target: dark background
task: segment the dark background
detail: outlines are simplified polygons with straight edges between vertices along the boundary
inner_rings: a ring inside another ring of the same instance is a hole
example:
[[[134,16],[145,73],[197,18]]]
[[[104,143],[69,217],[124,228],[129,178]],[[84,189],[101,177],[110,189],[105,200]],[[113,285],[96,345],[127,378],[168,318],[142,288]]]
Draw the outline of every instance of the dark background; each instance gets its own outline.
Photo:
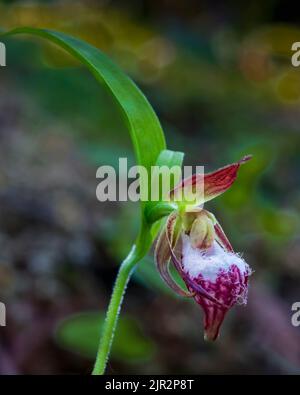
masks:
[[[152,254],[141,263],[128,288],[108,373],[221,374],[292,374],[300,372],[300,329],[291,325],[291,305],[300,300],[300,247],[299,242],[300,170],[300,70],[291,66],[291,43],[300,40],[298,11],[283,1],[250,2],[170,1],[107,1],[43,1],[20,2],[6,1],[0,3],[0,26],[4,29],[20,26],[46,27],[66,32],[86,40],[109,54],[140,86],[156,110],[164,128],[169,148],[186,152],[185,164],[202,165],[211,170],[237,160],[244,154],[253,153],[254,159],[242,168],[237,182],[226,194],[207,204],[207,208],[215,213],[237,251],[243,251],[245,258],[255,271],[251,279],[248,307],[235,307],[227,316],[218,342],[210,344],[203,341],[202,312],[194,303],[173,297],[155,271]],[[96,169],[103,164],[117,165],[118,158],[126,156],[134,163],[130,140],[114,103],[88,73],[60,50],[42,41],[21,36],[5,40],[7,51],[7,67],[0,68],[0,299],[7,307],[7,326],[0,329],[0,373],[33,374],[90,373],[101,324],[120,261],[125,257],[135,237],[139,222],[139,204],[98,203],[94,194],[97,186]]]

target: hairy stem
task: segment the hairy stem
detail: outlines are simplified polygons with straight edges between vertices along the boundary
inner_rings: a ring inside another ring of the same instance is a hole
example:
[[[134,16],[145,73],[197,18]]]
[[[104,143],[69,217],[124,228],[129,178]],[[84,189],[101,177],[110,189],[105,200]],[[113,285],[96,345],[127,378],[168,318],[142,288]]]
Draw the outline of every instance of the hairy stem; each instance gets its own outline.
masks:
[[[120,267],[118,274],[111,297],[103,329],[94,367],[92,374],[95,375],[100,375],[104,374],[110,352],[115,330],[117,325],[118,318],[125,291],[129,280],[136,264],[140,259],[137,253],[135,244],[126,259],[123,262]]]

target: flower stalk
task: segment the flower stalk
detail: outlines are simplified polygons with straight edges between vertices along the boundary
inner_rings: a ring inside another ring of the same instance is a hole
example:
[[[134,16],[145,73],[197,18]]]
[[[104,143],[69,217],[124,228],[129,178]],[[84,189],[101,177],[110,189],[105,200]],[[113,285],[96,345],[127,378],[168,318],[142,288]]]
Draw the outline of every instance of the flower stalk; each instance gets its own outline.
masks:
[[[114,287],[111,297],[104,324],[96,358],[96,360],[92,374],[95,375],[101,375],[105,373],[105,370],[110,353],[115,331],[117,324],[124,295],[129,281],[135,266],[138,262],[140,258],[137,254],[136,246],[134,245],[130,252],[119,268],[119,270]]]
[[[192,297],[202,307],[204,314],[204,334],[206,340],[214,340],[218,337],[220,327],[228,310],[236,304],[245,304],[247,299],[248,278],[251,274],[251,269],[243,259],[233,249],[221,226],[213,214],[203,208],[202,204],[225,192],[233,183],[236,179],[239,166],[249,160],[248,156],[235,163],[205,175],[195,175],[179,184],[170,192],[171,202],[160,202],[152,207],[146,214],[140,236],[127,257],[123,262],[120,267],[107,312],[94,368],[93,375],[99,375],[104,374],[109,356],[116,327],[125,291],[130,278],[136,265],[146,254],[152,242],[151,231],[152,224],[167,215],[167,222],[158,239],[155,252],[156,265],[161,276],[174,292],[185,297]],[[204,181],[204,196],[197,196],[193,205],[177,205],[175,197],[181,191],[192,192],[194,185]],[[170,275],[169,268],[170,259],[185,283],[187,289],[181,288]],[[179,257],[175,249],[180,251]]]

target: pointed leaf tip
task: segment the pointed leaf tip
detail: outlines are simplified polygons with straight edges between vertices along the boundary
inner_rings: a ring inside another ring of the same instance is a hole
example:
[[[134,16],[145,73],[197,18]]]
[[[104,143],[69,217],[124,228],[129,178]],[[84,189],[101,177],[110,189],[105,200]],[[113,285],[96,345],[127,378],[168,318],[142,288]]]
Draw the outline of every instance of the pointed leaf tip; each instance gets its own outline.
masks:
[[[238,161],[239,164],[243,164],[247,162],[252,159],[253,155],[251,154],[249,154],[245,156]]]

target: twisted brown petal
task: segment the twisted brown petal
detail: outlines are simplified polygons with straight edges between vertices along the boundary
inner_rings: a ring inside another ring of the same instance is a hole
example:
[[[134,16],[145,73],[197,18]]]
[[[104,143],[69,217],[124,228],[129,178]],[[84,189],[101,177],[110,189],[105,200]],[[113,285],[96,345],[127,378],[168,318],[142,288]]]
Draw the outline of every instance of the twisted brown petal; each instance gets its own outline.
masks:
[[[224,232],[220,224],[217,222],[214,226],[216,238],[217,242],[226,250],[230,252],[234,252],[233,247],[232,247],[230,242]]]
[[[191,297],[195,294],[182,289],[175,281],[172,277],[169,271],[169,264],[172,252],[175,247],[181,229],[180,225],[180,221],[181,221],[176,213],[174,213],[169,216],[165,227],[162,231],[159,237],[156,245],[155,254],[155,260],[157,268],[161,276],[168,286],[175,292],[179,295],[187,297]]]

